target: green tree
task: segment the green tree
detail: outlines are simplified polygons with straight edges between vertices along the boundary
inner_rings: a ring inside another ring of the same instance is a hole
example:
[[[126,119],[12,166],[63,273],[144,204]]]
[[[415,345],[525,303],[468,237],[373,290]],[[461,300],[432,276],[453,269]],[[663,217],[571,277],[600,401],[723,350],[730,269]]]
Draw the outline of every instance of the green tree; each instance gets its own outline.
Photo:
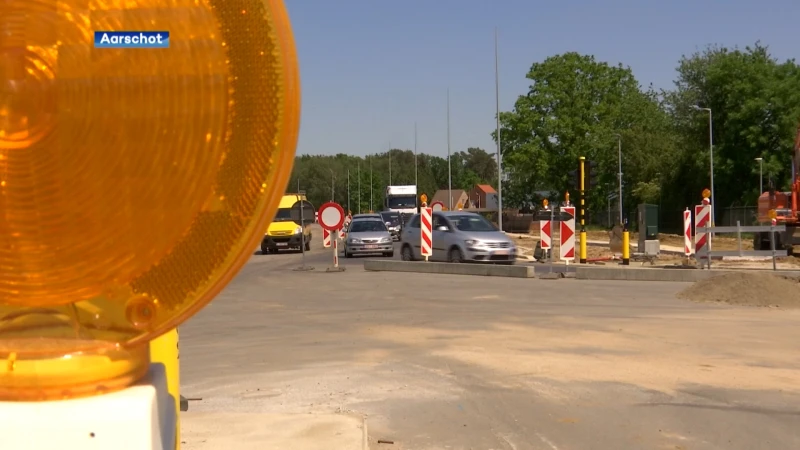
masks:
[[[674,91],[668,93],[674,124],[682,147],[676,170],[672,177],[669,190],[684,205],[697,203],[701,190],[710,185],[709,136],[708,112],[695,110],[696,106],[711,109],[713,121],[715,202],[718,208],[736,204],[754,204],[759,193],[758,164],[754,160],[758,157],[764,158],[765,179],[773,180],[777,188],[788,188],[791,171],[790,159],[794,134],[800,114],[800,70],[793,60],[780,62],[770,55],[767,47],[758,43],[742,50],[715,46],[682,58],[677,69],[678,75]]]
[[[653,92],[643,92],[629,68],[596,61],[593,56],[568,53],[548,58],[542,62],[533,64],[526,77],[532,81],[528,93],[519,97],[513,111],[500,113],[504,168],[509,174],[509,181],[504,184],[507,203],[521,205],[536,200],[535,190],[552,190],[562,193],[571,189],[574,200],[577,196],[568,172],[577,169],[579,156],[596,161],[599,187],[590,194],[597,204],[605,204],[605,195],[611,190],[615,190],[618,170],[617,134],[621,136],[625,146],[624,160],[634,161],[647,160],[646,152],[659,154],[662,146],[668,144],[661,134],[669,130],[666,116]],[[647,165],[625,174],[629,185],[647,179],[658,162],[652,161]]]

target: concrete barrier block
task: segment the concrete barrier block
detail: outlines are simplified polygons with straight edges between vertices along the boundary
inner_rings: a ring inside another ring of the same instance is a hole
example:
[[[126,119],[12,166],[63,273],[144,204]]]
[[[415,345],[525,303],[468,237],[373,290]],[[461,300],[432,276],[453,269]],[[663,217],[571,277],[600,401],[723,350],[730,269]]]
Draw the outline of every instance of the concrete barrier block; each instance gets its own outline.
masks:
[[[485,276],[525,278],[535,278],[535,271],[532,266],[522,265],[513,265],[509,266],[486,264],[459,264],[438,262],[383,260],[366,260],[364,263],[364,269],[370,271],[383,271],[404,272]]]

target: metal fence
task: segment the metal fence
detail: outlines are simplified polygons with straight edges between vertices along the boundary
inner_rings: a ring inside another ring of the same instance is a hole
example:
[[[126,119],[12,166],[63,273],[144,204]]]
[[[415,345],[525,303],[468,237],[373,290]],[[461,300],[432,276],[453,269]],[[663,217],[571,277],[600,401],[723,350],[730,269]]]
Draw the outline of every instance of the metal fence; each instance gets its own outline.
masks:
[[[757,214],[757,206],[740,206],[736,207],[729,207],[717,210],[716,226],[736,226],[737,222],[742,226],[753,226],[758,225]],[[681,235],[683,228],[683,210],[666,210],[659,208],[658,217],[659,233],[676,234]],[[619,221],[619,208],[609,208],[603,211],[588,212],[587,223],[592,225],[604,227],[609,229]],[[629,229],[637,232],[638,220],[638,213],[637,209],[631,210],[626,209],[624,217],[628,220]],[[694,205],[689,207],[694,217]]]

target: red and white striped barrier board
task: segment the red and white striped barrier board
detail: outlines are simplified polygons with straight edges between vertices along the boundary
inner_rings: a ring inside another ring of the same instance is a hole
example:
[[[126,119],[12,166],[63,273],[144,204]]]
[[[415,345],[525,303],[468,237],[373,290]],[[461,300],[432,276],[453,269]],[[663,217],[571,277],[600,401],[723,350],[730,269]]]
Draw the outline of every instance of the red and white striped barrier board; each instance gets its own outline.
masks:
[[[421,255],[426,257],[432,256],[432,208],[428,207],[429,208],[421,208]]]
[[[687,207],[683,214],[684,236],[684,252],[687,257],[692,254],[692,248],[691,223],[691,212]]]
[[[543,250],[551,249],[552,244],[551,233],[551,221],[547,220],[541,220],[540,223],[540,245]]]
[[[703,229],[709,224],[710,220],[711,206],[706,204],[704,205],[695,205],[695,256],[699,259],[705,259],[709,250],[708,234]]]
[[[346,239],[345,238],[345,233],[344,228],[340,229],[339,228],[338,235],[340,240]]]
[[[315,222],[318,222],[319,214],[319,213],[317,210],[315,213]]]
[[[560,222],[560,260],[570,261],[575,259],[575,207],[566,207],[562,206],[561,211],[571,215],[572,219]]]
[[[330,248],[331,246],[331,238],[330,233],[327,229],[323,229],[323,247],[326,248]]]

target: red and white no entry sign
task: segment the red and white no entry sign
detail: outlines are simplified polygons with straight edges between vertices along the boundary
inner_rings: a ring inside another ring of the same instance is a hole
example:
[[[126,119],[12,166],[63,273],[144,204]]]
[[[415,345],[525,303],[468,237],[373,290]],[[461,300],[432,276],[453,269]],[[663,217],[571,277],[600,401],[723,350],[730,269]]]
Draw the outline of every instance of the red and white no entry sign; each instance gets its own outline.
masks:
[[[434,211],[442,211],[444,207],[444,205],[442,202],[438,201],[431,203],[431,209]]]
[[[334,232],[341,228],[345,219],[345,214],[343,208],[338,204],[333,202],[329,202],[322,205],[319,210],[319,223],[321,227],[329,231]]]

